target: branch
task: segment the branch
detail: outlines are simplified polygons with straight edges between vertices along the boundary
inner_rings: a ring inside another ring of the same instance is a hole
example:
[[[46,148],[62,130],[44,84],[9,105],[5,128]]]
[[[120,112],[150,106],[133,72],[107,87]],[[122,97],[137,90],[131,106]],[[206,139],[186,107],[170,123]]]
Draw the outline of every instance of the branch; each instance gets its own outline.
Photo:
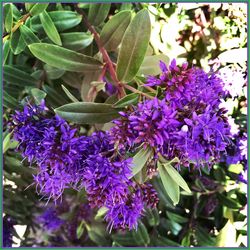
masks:
[[[28,19],[26,18],[30,17],[30,13],[27,13],[29,14],[24,15],[14,26],[11,30],[11,34],[15,32],[22,24],[23,26],[23,23]],[[3,42],[5,42],[10,36],[10,34],[6,34],[3,38]]]

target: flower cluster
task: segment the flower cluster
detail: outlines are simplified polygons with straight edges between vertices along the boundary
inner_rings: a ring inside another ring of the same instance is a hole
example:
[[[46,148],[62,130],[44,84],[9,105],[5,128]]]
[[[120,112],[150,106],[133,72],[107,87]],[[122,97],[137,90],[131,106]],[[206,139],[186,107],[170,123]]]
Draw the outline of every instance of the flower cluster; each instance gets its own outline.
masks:
[[[105,206],[109,209],[106,219],[109,223],[110,229],[115,228],[136,228],[138,219],[142,215],[143,207],[148,205],[150,197],[144,195],[143,189],[129,179],[132,177],[131,172],[132,159],[121,155],[116,152],[109,133],[100,131],[94,133],[90,136],[82,136],[78,135],[77,129],[71,127],[68,123],[58,116],[51,115],[43,102],[39,106],[27,104],[22,111],[17,111],[13,116],[10,126],[13,130],[15,139],[19,142],[18,150],[22,152],[23,157],[27,158],[28,162],[35,163],[38,167],[38,172],[34,177],[40,192],[50,200],[51,197],[56,201],[59,197],[62,198],[63,191],[67,188],[73,188],[77,190],[85,188],[90,206],[98,208]],[[56,216],[56,212],[52,209],[48,209],[38,220],[49,230],[55,230],[60,227],[63,221]],[[113,211],[118,211],[116,206],[120,206],[119,219],[123,222],[117,222],[117,215]],[[156,204],[156,197],[154,201]]]
[[[191,163],[198,167],[206,165],[211,166],[211,164],[218,161],[222,152],[224,152],[230,137],[230,126],[225,115],[225,110],[219,107],[221,101],[220,100],[225,94],[223,90],[223,84],[220,79],[213,73],[207,74],[201,69],[193,67],[189,68],[187,64],[178,67],[174,59],[168,68],[163,62],[160,62],[162,73],[159,77],[152,76],[148,77],[146,86],[161,86],[164,90],[164,95],[161,99],[146,100],[127,112],[121,112],[122,117],[114,122],[115,126],[110,130],[114,141],[118,141],[120,145],[125,146],[130,149],[138,146],[142,144],[151,146],[156,153],[160,153],[166,158],[170,160],[177,156],[183,166],[187,166]]]

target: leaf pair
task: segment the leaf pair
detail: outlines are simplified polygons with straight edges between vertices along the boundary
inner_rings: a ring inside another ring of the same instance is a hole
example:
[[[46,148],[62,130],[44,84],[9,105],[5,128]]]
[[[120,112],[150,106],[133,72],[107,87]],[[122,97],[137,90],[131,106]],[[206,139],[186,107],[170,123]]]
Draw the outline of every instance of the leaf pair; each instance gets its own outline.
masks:
[[[164,187],[167,193],[173,202],[174,205],[178,204],[180,197],[180,187],[186,191],[186,192],[191,193],[191,191],[185,181],[175,168],[172,165],[172,164],[174,160],[168,162],[162,163],[158,160],[158,168],[161,179]]]

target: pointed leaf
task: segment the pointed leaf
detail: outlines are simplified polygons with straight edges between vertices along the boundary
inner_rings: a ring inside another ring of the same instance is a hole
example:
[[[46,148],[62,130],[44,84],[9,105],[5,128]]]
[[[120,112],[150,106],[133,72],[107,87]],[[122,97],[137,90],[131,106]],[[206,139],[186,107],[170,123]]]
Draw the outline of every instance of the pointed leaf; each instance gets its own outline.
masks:
[[[165,190],[173,202],[174,205],[178,204],[180,197],[180,193],[179,186],[171,177],[166,170],[165,167],[158,162],[158,168],[159,172],[163,185],[165,189]]]
[[[28,45],[34,43],[39,43],[40,41],[38,37],[34,34],[32,30],[25,25],[21,25],[23,26],[20,26],[20,29],[21,35],[27,46]]]
[[[10,50],[10,41],[8,40],[4,42],[3,47],[3,64],[5,64],[9,54]]]
[[[4,89],[3,94],[3,106],[7,108],[14,109],[18,106],[18,103],[16,99],[8,94]]]
[[[3,6],[4,22],[4,26],[7,32],[10,33],[13,25],[13,5],[12,3],[8,3]]]
[[[74,97],[67,88],[63,85],[61,85],[63,90],[64,90],[65,93],[69,98],[72,102],[80,102],[77,100],[78,99]]]
[[[143,167],[152,155],[152,149],[149,147],[145,148],[147,149],[141,148],[140,151],[133,157],[132,170],[133,176],[138,173],[138,172],[142,170]]]
[[[182,188],[187,192],[190,193],[192,193],[187,184],[180,174],[178,172],[171,164],[172,163],[168,164],[170,163],[165,163],[164,166],[166,170],[173,180]]]
[[[11,144],[11,138],[12,132],[8,133],[5,137],[3,141],[3,153],[5,153],[9,148]]]
[[[139,98],[139,94],[135,93],[130,93],[132,94],[127,95],[119,100],[119,101],[114,104],[114,107],[118,108],[122,108],[130,105],[135,104],[138,102]]]
[[[45,100],[45,98],[47,94],[43,91],[37,88],[33,88],[32,90],[31,88],[31,94],[34,98],[37,105],[39,105],[44,98]]]
[[[46,71],[46,75],[48,78],[53,80],[56,79],[60,78],[65,72],[65,70],[51,66],[47,64],[44,65],[44,70]]]
[[[53,22],[49,15],[46,11],[43,11],[39,16],[43,27],[45,32],[51,41],[52,41],[56,44],[61,46],[62,44],[60,36],[56,28],[56,27]]]
[[[68,33],[62,33],[60,34],[62,42],[63,47],[76,51],[82,50],[91,44],[93,40],[93,35],[88,33],[82,32],[72,32]]]
[[[56,113],[63,118],[68,121],[73,122],[79,124],[86,124],[105,123],[110,121],[118,117],[119,117],[118,110],[113,108],[111,104],[98,103],[82,102],[78,102],[76,103],[72,103],[64,105],[56,109],[55,110]]]
[[[111,51],[116,49],[121,42],[125,32],[131,20],[132,14],[131,16],[131,11],[121,11],[112,17],[104,26],[100,34],[100,39],[104,48],[108,51]]]
[[[52,20],[58,31],[59,32],[69,29],[76,26],[77,25],[81,22],[82,17],[78,13],[71,11],[50,11],[52,12],[48,12],[48,13]],[[43,31],[43,27],[40,21],[40,20],[39,16],[35,16],[30,19],[30,28],[35,32],[40,33]]]
[[[148,45],[150,37],[151,29],[150,18],[147,10],[143,9],[143,10],[139,11],[134,18],[128,27],[124,35],[118,57],[117,68],[117,76],[120,81],[127,82],[131,81],[137,73],[142,63],[147,50]]]
[[[4,65],[3,69],[4,77],[5,81],[16,85],[27,86],[35,86],[37,81],[27,73],[21,70],[20,70],[13,66],[8,65]]]
[[[47,44],[43,43],[35,43],[35,44],[28,45],[30,50],[33,54],[33,55],[42,61],[52,66],[69,71],[77,72],[90,71],[94,71],[100,69],[102,64],[97,60],[91,57],[63,48],[56,45]]]
[[[109,3],[99,3],[93,4],[93,2],[90,6],[88,16],[88,20],[92,25],[97,26],[101,24],[106,18],[109,12],[111,4]]]
[[[25,49],[26,45],[26,44],[20,33],[20,30],[19,29],[17,30],[13,33],[11,34],[10,41],[10,46],[11,50],[15,56],[16,55],[19,54]]]
[[[45,10],[46,10],[49,4],[49,3],[44,4],[38,3],[37,3],[33,5],[29,11],[29,13],[33,16],[39,15],[41,13]]]
[[[138,222],[138,226],[137,230],[133,230],[132,233],[134,239],[138,246],[147,246],[149,244],[150,240],[149,235],[147,229],[144,224],[140,221]]]

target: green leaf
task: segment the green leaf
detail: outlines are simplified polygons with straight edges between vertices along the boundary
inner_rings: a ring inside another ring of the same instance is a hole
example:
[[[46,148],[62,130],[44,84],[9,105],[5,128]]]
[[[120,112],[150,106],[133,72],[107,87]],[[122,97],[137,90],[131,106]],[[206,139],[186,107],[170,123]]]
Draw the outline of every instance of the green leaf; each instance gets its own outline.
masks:
[[[78,227],[77,228],[77,239],[80,239],[84,232],[84,227],[85,221],[82,221]]]
[[[154,240],[154,245],[157,247],[166,246],[164,247],[175,246],[181,246],[178,243],[171,240],[165,237],[159,235],[156,237],[154,237],[153,242]]]
[[[69,29],[76,26],[77,25],[81,22],[82,18],[82,16],[75,12],[71,11],[52,11],[47,13],[49,14],[49,15],[52,20],[58,31],[59,32]],[[30,19],[30,23],[31,27],[30,28],[34,31],[38,33],[41,33],[43,30],[42,24],[41,24],[39,16],[35,16]]]
[[[63,90],[64,90],[65,93],[69,98],[72,102],[79,102],[79,100],[73,96],[67,88],[63,85],[61,85]]]
[[[97,212],[96,217],[95,215],[95,220],[99,220],[100,219],[107,213],[108,209],[107,207],[101,207]]]
[[[33,88],[36,84],[36,80],[27,73],[21,70],[20,70],[13,66],[8,65],[4,65],[3,69],[4,77],[5,81],[16,85],[29,86],[33,86]]]
[[[40,43],[40,41],[38,37],[34,34],[32,30],[25,25],[21,25],[23,26],[20,26],[20,29],[21,35],[27,46],[28,45],[34,43]]]
[[[25,9],[28,13],[31,9],[36,3],[25,3]]]
[[[91,44],[93,40],[93,35],[88,33],[82,32],[71,32],[69,33],[62,33],[60,34],[62,42],[63,47],[67,48],[71,50],[77,51],[81,50],[85,48]]]
[[[32,90],[31,88],[31,94],[34,98],[37,105],[39,105],[44,98],[45,100],[45,98],[47,94],[43,91],[37,88],[33,88]]]
[[[174,205],[178,204],[180,197],[180,191],[179,186],[172,178],[166,170],[166,168],[158,162],[158,168],[159,172],[163,185],[165,189],[165,190],[173,202]]]
[[[59,92],[55,89],[47,85],[43,85],[43,90],[47,93],[47,97],[46,100],[50,100],[50,101],[52,104],[52,106],[58,107],[68,102],[64,96]],[[63,91],[62,93],[64,94]]]
[[[175,168],[171,165],[171,161],[168,163],[164,163],[163,165],[168,173],[175,182],[183,189],[187,192],[190,193],[192,193],[184,179],[182,177]]]
[[[4,89],[3,94],[3,103],[4,107],[12,109],[15,109],[18,105],[18,103],[16,99],[8,94]]]
[[[11,34],[10,41],[10,46],[11,50],[15,56],[16,55],[19,54],[25,49],[26,45],[26,44],[23,38],[22,37],[20,32],[19,29],[17,30],[13,33]]]
[[[66,70],[67,71],[79,72],[88,71],[94,71],[100,69],[102,65],[99,61],[91,57],[63,48],[56,45],[36,43],[34,44],[29,45],[29,48],[33,55],[42,61],[46,63],[51,66]]]
[[[3,64],[5,64],[9,54],[10,50],[10,44],[9,40],[8,40],[4,42],[3,47]]]
[[[132,169],[133,176],[142,170],[142,169],[146,163],[150,158],[152,155],[152,149],[148,146],[146,149],[142,148],[139,151],[133,158]]]
[[[202,226],[198,225],[197,227],[196,225],[195,235],[199,245],[203,247],[214,246],[215,246],[215,238],[212,238],[209,234]]]
[[[137,104],[139,99],[139,94],[135,93],[130,93],[132,94],[129,94],[122,98],[117,102],[114,105],[114,107],[119,108],[123,108],[130,105]]]
[[[86,227],[88,231],[88,234],[89,238],[99,246],[106,246],[110,244],[106,238],[106,236],[105,229],[104,229],[102,224],[92,224],[91,226],[87,225]]]
[[[46,71],[46,75],[48,78],[53,80],[56,79],[60,78],[65,72],[65,70],[51,66],[47,64],[44,65],[44,70]]]
[[[168,66],[169,61],[169,57],[165,55],[161,54],[162,55],[157,55],[147,56],[145,57],[140,68],[138,72],[138,75],[146,75],[144,76],[151,75],[157,75],[161,73],[161,68],[160,70],[159,64],[160,60],[167,64]]]
[[[236,233],[237,233],[235,228],[233,224],[228,220],[225,226],[222,228],[217,236],[216,241],[216,246],[219,247],[238,247],[236,243]]]
[[[149,233],[148,235],[147,229],[144,224],[140,221],[138,222],[138,226],[137,230],[133,230],[132,233],[134,239],[138,246],[147,246],[150,242]]]
[[[142,63],[147,50],[148,45],[150,37],[151,29],[150,18],[147,10],[143,9],[143,10],[139,11],[134,18],[128,27],[126,31],[122,40],[121,47],[118,55],[117,70],[117,76],[120,81],[127,82],[131,81],[137,73]]]
[[[227,207],[234,209],[239,209],[241,206],[234,200],[225,196],[225,195],[218,193],[217,192],[217,197],[221,203]]]
[[[100,39],[104,48],[108,51],[111,51],[116,49],[121,42],[125,32],[131,20],[132,14],[131,16],[131,11],[121,11],[112,17],[104,26],[100,34]]]
[[[155,226],[159,225],[160,221],[159,210],[158,212],[157,208],[147,208],[146,211],[145,218],[147,218],[147,220],[150,226]]]
[[[79,124],[86,124],[105,123],[110,121],[114,119],[115,118],[119,117],[118,110],[113,108],[111,104],[98,103],[82,102],[78,102],[76,103],[72,103],[64,105],[56,109],[55,108],[55,112],[65,120]]]
[[[80,73],[71,72],[67,72],[61,77],[62,79],[62,80],[70,86],[74,88],[79,89],[81,88],[81,83],[82,81]]]
[[[177,223],[184,223],[188,222],[188,218],[182,216],[178,214],[167,211],[166,213],[170,220],[171,220]]]
[[[4,10],[3,8],[4,16],[4,26],[7,32],[10,33],[13,25],[13,5],[12,3],[8,3],[4,5]]]
[[[91,3],[90,6],[88,16],[88,20],[92,25],[97,26],[101,24],[106,18],[109,12],[111,4],[109,3],[99,3],[95,4]]]
[[[37,3],[33,5],[29,11],[29,13],[33,16],[39,15],[41,13],[46,10],[49,4],[49,3],[44,4],[43,2],[43,4],[39,3]]]
[[[53,22],[48,13],[44,10],[39,16],[43,27],[45,32],[51,41],[52,41],[56,44],[61,46],[62,44],[60,36],[56,28],[56,27]]]
[[[12,132],[8,133],[5,137],[3,141],[3,153],[4,153],[9,149],[11,142],[11,138]]]

